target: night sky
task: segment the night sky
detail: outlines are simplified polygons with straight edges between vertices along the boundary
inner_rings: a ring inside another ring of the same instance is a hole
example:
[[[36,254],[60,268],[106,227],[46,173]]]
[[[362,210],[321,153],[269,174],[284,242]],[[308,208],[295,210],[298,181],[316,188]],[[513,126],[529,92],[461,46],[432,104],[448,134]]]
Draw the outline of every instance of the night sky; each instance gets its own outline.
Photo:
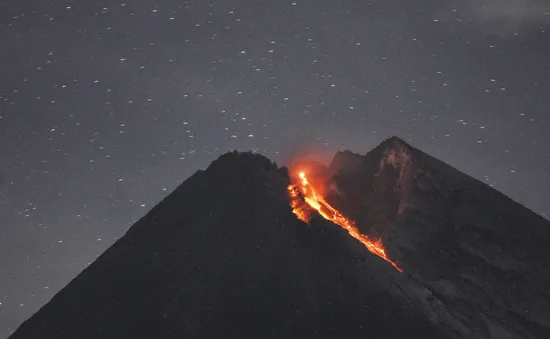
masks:
[[[550,6],[545,0],[347,1],[323,0],[312,1],[244,0],[178,1],[150,2],[7,0],[0,4],[0,267],[0,335],[2,339],[39,308],[126,231],[139,218],[195,171],[205,167],[222,153],[235,149],[259,152],[282,164],[298,151],[309,148],[326,155],[345,148],[364,154],[384,139],[394,135],[489,184],[543,216],[550,216],[550,113]]]

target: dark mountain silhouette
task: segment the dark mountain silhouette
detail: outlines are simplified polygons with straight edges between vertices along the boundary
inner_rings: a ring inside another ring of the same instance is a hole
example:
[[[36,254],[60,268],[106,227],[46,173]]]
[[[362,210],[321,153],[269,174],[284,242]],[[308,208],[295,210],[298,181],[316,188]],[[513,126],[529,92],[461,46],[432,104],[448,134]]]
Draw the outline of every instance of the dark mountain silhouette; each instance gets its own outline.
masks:
[[[550,330],[549,296],[550,226],[548,222],[487,186],[408,145],[399,139],[391,138],[364,156],[343,152],[337,154],[329,168],[321,169],[339,189],[328,197],[331,203],[356,220],[362,232],[382,239],[391,258],[398,260],[404,274],[373,254],[341,228],[315,215],[309,226],[298,220],[290,208],[288,194],[289,172],[260,155],[233,152],[223,155],[203,171],[197,172],[142,218],[120,239],[17,330],[10,338],[72,338],[377,338],[508,338],[546,338]]]

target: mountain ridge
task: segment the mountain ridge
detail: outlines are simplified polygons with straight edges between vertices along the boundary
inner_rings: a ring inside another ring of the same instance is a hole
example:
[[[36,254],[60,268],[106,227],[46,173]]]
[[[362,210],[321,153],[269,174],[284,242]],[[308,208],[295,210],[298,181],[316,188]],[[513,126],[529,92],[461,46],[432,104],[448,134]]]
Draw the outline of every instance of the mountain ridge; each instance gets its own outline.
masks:
[[[457,299],[471,305],[470,312],[482,314],[493,331],[503,338],[539,338],[550,331],[550,304],[549,292],[543,286],[550,286],[550,266],[547,259],[550,255],[550,222],[486,184],[417,149],[398,138],[390,138],[363,156],[347,152],[339,154],[331,165],[335,172],[334,180],[340,192],[329,197],[331,203],[355,220],[362,231],[383,241],[391,257],[399,261],[402,269],[419,275],[425,286],[433,286],[432,291],[448,304]],[[448,292],[454,289],[459,295]],[[517,294],[530,301],[521,300]],[[345,163],[353,164],[346,168]]]
[[[546,222],[550,221],[522,203],[511,198],[499,190],[483,181],[474,177],[474,176],[461,171],[437,158],[419,149],[397,136],[393,136],[384,140],[374,148],[364,154],[357,153],[347,150],[337,151],[328,166],[327,166],[334,175],[337,172],[341,162],[347,163],[354,163],[361,162],[363,157],[372,156],[378,156],[382,158],[384,153],[394,151],[401,149],[411,152],[411,156],[416,159],[420,157],[429,160],[431,167],[435,164],[438,169],[447,172],[451,171],[454,172],[459,171],[461,176],[482,185],[485,189],[491,192],[516,203],[519,208],[528,210],[531,213],[535,214]],[[455,184],[452,181],[450,185]],[[347,167],[351,166],[348,164]]]

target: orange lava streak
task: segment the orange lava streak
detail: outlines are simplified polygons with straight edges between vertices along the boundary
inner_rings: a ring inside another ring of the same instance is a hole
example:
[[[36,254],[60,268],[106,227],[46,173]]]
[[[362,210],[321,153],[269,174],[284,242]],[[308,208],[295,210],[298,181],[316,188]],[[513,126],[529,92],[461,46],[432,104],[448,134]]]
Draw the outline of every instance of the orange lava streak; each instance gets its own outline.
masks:
[[[299,174],[300,181],[299,186],[292,184],[287,187],[291,198],[291,206],[295,215],[301,220],[307,223],[311,220],[311,211],[308,207],[317,211],[321,216],[347,230],[351,236],[358,240],[372,253],[380,257],[389,263],[400,272],[402,271],[395,262],[389,259],[383,246],[380,240],[375,242],[370,240],[366,235],[362,234],[352,221],[348,219],[342,214],[334,208],[311,186],[306,177],[305,172],[301,171]],[[300,193],[301,195],[303,199],[300,199]]]

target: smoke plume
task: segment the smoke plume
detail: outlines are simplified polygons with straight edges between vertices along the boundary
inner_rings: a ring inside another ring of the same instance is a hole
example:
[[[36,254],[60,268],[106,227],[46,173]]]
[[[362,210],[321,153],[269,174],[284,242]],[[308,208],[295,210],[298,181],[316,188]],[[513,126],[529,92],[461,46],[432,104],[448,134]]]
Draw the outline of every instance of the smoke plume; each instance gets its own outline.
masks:
[[[473,0],[469,1],[457,0],[453,0],[453,8],[464,8],[467,15],[476,24],[476,28],[483,34],[506,36],[521,32],[540,29],[550,24],[550,1],[546,0]]]

